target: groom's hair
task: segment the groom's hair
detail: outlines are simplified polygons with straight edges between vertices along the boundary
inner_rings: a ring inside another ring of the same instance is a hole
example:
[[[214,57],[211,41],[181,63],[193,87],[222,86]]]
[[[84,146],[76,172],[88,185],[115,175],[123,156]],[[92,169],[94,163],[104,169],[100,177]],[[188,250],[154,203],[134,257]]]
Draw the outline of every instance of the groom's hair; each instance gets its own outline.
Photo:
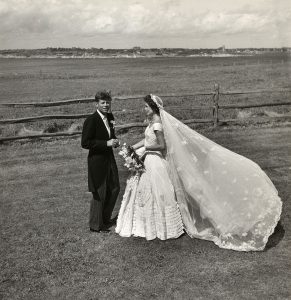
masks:
[[[160,111],[159,108],[152,98],[151,95],[146,95],[144,98],[144,100],[150,107],[153,111],[155,113],[158,115],[160,115]]]
[[[95,101],[98,102],[100,100],[107,100],[111,101],[112,99],[111,95],[111,91],[105,90],[100,90],[102,91],[98,91],[95,96]]]

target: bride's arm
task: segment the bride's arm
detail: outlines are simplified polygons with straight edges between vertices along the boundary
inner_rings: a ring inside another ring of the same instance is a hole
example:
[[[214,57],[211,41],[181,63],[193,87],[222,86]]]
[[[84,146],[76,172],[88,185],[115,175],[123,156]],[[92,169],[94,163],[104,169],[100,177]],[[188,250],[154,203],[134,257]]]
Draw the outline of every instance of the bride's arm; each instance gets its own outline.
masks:
[[[164,135],[162,131],[156,130],[154,131],[157,138],[157,144],[155,145],[147,146],[146,149],[148,151],[163,151],[165,148],[166,147],[165,142]]]
[[[132,146],[134,150],[136,150],[144,146],[144,139],[134,145]]]

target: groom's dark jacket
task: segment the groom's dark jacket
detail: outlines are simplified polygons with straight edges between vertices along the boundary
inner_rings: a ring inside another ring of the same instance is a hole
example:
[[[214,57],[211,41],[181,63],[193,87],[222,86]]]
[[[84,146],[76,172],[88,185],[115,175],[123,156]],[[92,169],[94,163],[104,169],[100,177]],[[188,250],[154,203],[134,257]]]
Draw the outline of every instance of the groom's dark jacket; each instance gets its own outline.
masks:
[[[107,141],[111,139],[116,139],[116,137],[113,123],[115,119],[111,113],[107,113],[107,117],[110,129],[111,135],[110,137],[103,121],[98,112],[96,111],[85,120],[83,127],[81,143],[82,148],[89,149],[88,160],[88,186],[90,192],[97,192],[98,188],[104,183],[112,161],[116,164],[115,160],[112,147],[107,147]]]

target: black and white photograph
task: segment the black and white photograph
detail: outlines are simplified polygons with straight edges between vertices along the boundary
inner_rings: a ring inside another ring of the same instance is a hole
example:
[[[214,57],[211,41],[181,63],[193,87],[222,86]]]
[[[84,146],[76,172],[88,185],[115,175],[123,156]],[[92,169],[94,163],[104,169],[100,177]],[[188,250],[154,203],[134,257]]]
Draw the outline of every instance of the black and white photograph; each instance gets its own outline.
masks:
[[[290,0],[86,0],[0,0],[0,300],[73,299],[87,300],[116,299],[195,299],[248,300],[291,299],[291,4]]]

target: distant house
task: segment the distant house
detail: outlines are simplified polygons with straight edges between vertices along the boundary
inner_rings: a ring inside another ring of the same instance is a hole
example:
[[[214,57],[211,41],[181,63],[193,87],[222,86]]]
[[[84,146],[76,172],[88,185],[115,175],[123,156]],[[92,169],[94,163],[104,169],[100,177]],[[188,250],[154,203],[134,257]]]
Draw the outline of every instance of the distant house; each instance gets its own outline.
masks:
[[[225,53],[226,51],[225,45],[222,46],[217,49],[218,51],[218,53]]]

